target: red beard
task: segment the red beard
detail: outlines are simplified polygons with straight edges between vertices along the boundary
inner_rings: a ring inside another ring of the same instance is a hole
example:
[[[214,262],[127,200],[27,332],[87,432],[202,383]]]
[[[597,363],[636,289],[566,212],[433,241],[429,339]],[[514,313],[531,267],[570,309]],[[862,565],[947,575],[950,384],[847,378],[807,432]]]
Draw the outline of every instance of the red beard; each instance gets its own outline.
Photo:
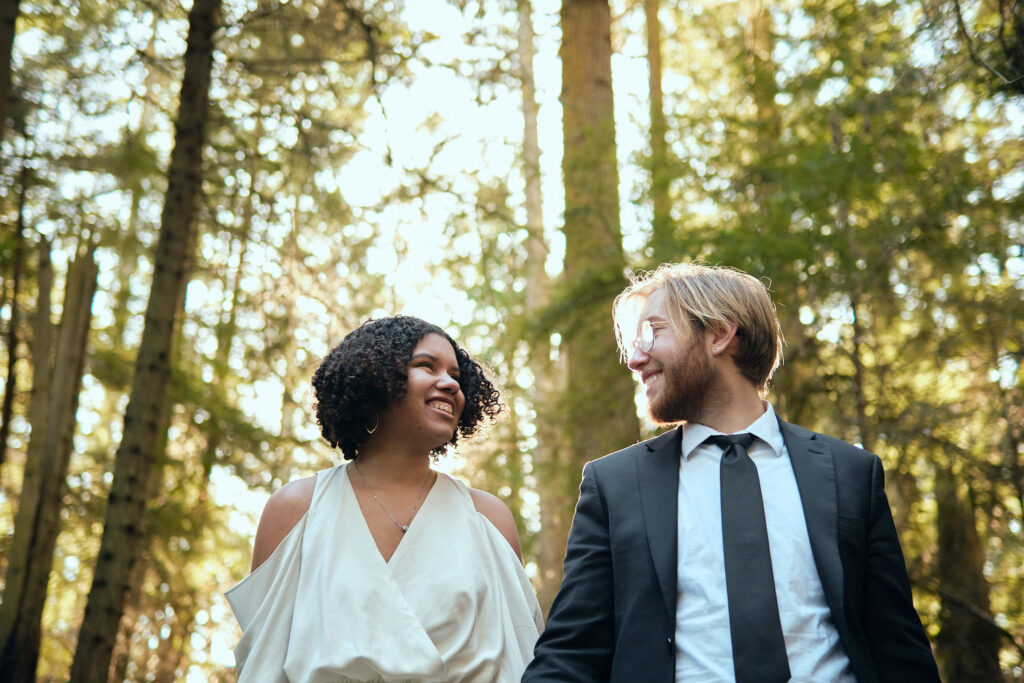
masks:
[[[648,412],[652,420],[660,424],[667,424],[685,421],[695,421],[700,418],[717,377],[717,372],[707,351],[698,343],[693,343],[688,350],[662,367],[662,388],[648,405]]]

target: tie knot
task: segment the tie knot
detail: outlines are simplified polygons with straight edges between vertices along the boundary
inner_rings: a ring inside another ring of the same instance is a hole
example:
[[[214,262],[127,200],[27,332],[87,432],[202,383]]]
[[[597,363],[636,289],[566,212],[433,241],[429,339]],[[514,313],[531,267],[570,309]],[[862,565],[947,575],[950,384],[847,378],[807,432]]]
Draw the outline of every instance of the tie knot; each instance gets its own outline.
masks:
[[[750,433],[739,433],[728,435],[713,435],[705,439],[705,443],[710,443],[718,446],[726,451],[734,445],[740,445],[745,449],[749,448],[755,437]]]

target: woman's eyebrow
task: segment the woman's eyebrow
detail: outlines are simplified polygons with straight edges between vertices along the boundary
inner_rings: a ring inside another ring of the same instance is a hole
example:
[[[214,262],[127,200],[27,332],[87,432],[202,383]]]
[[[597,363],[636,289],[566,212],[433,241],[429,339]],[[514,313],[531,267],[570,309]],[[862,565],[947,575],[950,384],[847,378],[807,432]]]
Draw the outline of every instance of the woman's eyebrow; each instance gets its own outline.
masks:
[[[420,359],[426,359],[440,365],[440,359],[436,356],[428,352],[419,352],[414,354],[410,360],[410,362]],[[459,371],[459,365],[456,363],[451,366],[449,370]]]

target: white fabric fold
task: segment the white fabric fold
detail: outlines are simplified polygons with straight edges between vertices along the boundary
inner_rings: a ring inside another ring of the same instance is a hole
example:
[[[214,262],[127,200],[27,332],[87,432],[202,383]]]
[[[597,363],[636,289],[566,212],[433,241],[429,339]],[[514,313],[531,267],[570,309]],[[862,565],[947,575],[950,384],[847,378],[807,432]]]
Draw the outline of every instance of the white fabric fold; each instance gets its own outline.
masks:
[[[519,681],[542,625],[541,611],[524,570],[505,538],[474,506],[466,485],[440,474],[390,561],[385,562],[373,540],[349,482],[346,464],[319,473],[309,511],[262,566],[226,593],[244,633],[236,649],[240,683],[344,681]]]

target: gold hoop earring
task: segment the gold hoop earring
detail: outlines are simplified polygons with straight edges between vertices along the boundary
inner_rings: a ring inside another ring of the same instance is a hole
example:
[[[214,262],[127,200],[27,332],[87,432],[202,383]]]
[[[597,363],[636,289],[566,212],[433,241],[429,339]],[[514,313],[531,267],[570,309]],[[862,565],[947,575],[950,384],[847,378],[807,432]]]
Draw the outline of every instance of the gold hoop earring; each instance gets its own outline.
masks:
[[[376,417],[375,418],[375,422],[372,428],[367,428],[366,431],[368,434],[372,434],[375,432],[379,425],[379,416],[378,416]]]

